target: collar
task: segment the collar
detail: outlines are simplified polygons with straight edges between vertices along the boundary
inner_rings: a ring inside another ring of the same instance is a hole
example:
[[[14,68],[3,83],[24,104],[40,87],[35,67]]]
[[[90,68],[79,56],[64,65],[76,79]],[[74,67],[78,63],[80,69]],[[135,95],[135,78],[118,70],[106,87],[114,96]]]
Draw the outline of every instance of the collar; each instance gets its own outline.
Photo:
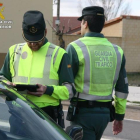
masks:
[[[104,35],[100,33],[94,32],[89,32],[85,34],[84,37],[99,37],[104,38]]]
[[[48,41],[48,39],[46,37],[43,45],[45,45]]]

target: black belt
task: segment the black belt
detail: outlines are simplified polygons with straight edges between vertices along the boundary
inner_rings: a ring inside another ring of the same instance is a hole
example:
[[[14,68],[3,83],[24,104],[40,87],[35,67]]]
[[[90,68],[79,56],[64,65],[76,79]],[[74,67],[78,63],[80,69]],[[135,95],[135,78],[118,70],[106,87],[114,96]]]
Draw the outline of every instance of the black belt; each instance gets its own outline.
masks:
[[[103,107],[110,108],[111,104],[111,102],[104,102],[90,101],[78,101],[77,103],[77,107],[80,107],[78,108],[83,107],[88,108],[99,107]]]

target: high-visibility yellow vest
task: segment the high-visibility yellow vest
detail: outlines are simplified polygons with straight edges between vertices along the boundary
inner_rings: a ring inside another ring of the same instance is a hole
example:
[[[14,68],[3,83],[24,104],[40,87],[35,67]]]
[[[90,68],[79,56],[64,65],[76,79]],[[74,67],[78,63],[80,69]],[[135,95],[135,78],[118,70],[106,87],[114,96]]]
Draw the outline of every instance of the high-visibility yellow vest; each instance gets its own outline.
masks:
[[[71,43],[77,53],[79,61],[79,69],[77,74],[75,78],[75,86],[78,93],[79,91],[79,98],[87,100],[107,101],[112,99],[112,92],[118,78],[121,65],[122,61],[123,51],[120,47],[110,43],[106,38],[90,37],[83,37]],[[77,93],[75,96],[77,97]]]
[[[65,52],[65,50],[48,42],[46,44],[41,47],[38,51],[30,51],[32,50],[28,47],[27,43],[19,44],[13,46],[9,49],[10,55],[10,70],[12,77],[12,82],[18,84],[34,84],[51,85],[58,85],[58,79],[59,81],[58,72],[57,74],[61,61],[61,60]],[[51,105],[54,106],[59,105],[59,100],[52,97],[48,95],[45,95],[45,94],[40,97],[39,97],[32,95],[27,94],[27,98],[40,107],[43,107]]]

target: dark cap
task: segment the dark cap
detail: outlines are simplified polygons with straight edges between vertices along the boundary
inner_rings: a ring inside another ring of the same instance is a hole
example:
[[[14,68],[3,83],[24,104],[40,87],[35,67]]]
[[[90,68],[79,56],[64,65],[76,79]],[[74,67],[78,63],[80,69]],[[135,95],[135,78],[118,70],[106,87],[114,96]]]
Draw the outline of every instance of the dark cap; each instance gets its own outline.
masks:
[[[82,11],[82,16],[77,19],[80,21],[81,21],[84,16],[91,15],[104,16],[104,9],[102,7],[96,6],[91,6],[89,7],[85,7]]]
[[[24,37],[25,41],[30,42],[37,42],[42,40],[45,36],[45,32],[46,26],[45,21],[43,15],[40,11],[28,11],[24,14],[23,19],[22,27],[23,31],[23,39]]]

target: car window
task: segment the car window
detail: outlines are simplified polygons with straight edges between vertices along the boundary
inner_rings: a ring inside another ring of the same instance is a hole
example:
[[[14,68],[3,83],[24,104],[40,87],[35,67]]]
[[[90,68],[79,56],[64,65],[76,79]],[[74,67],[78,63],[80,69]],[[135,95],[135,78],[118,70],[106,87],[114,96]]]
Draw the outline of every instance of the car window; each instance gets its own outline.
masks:
[[[45,114],[38,108],[33,105],[25,99],[23,97],[19,98],[21,96],[17,96],[18,93],[17,92],[12,90],[8,87],[6,87],[2,89],[0,87],[0,107],[1,111],[0,116],[0,140],[61,140],[65,139],[66,140],[70,140],[71,138],[55,123],[53,121],[49,116]]]

